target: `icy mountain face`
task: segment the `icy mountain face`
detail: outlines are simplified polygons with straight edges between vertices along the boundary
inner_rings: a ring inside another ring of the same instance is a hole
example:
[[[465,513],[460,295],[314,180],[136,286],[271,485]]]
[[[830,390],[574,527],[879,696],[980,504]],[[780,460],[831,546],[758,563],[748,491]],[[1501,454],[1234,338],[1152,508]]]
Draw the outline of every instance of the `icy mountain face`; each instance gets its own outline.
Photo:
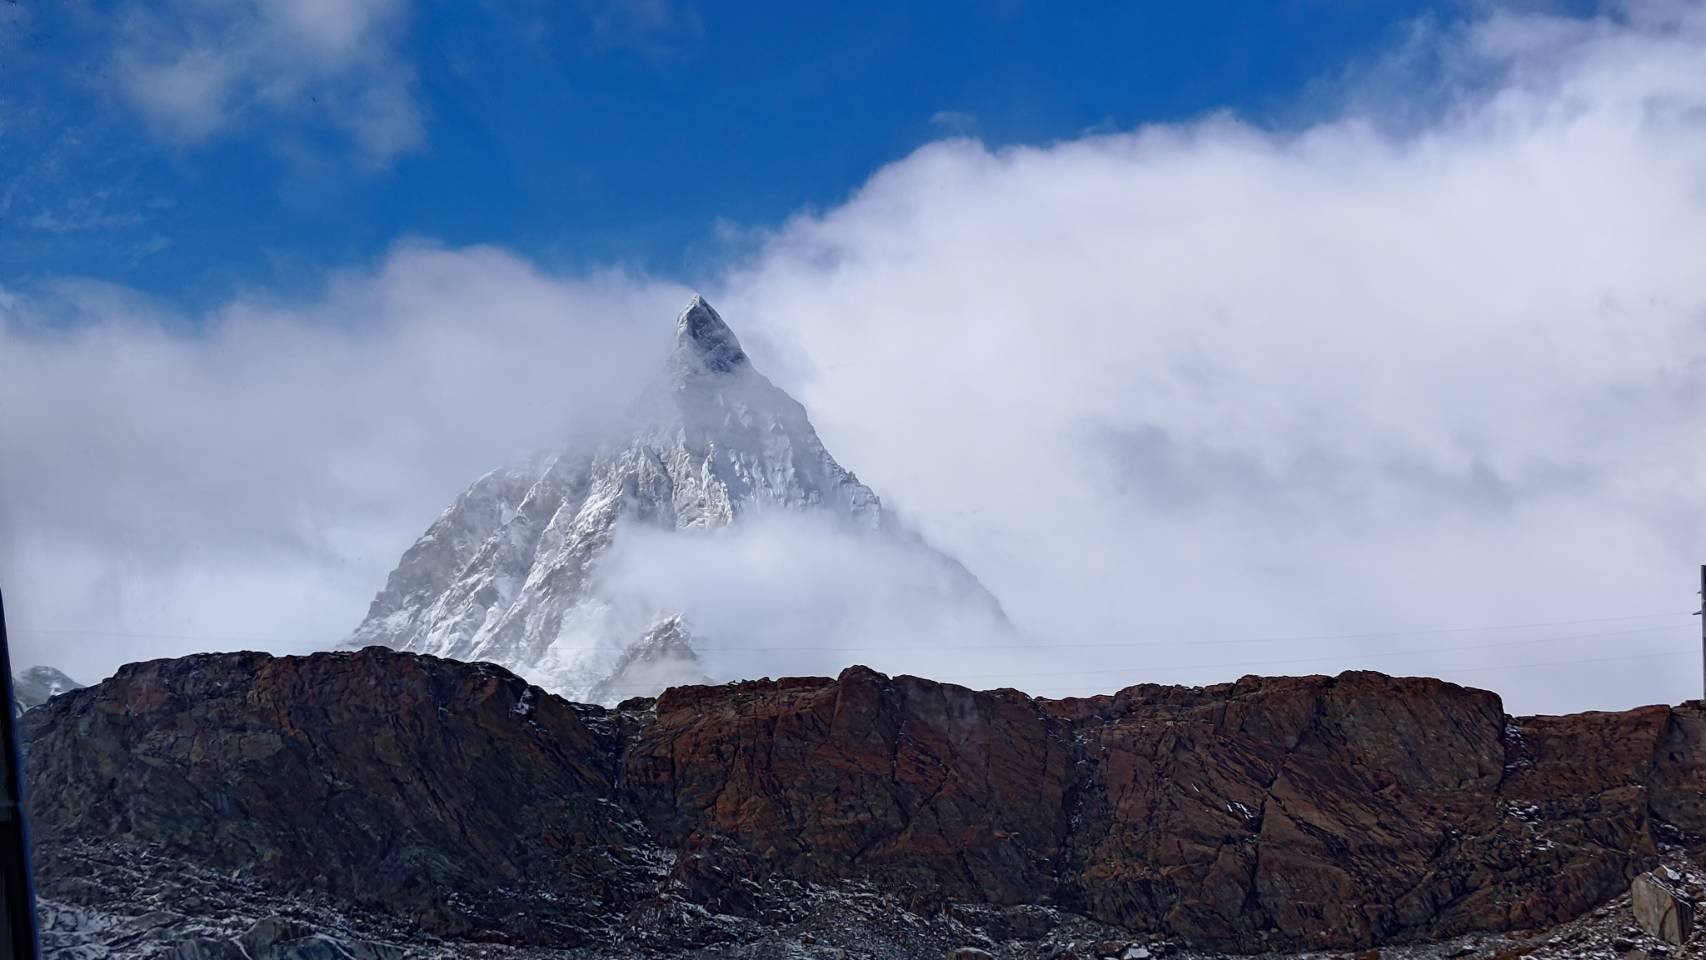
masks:
[[[672,616],[655,625],[636,643],[626,649],[604,677],[588,691],[588,700],[600,703],[617,703],[636,695],[635,691],[660,690],[671,684],[712,682],[699,655],[693,648],[689,631],[681,616]]]
[[[930,548],[886,517],[878,497],[825,450],[801,405],[755,370],[732,330],[706,301],[695,296],[677,320],[673,343],[660,379],[639,393],[626,439],[573,450],[488,474],[463,493],[404,555],[350,641],[357,646],[375,644],[462,660],[496,662],[566,697],[614,701],[708,678],[680,611],[657,609],[604,581],[599,570],[622,530],[632,528],[685,532],[715,531],[767,510],[823,511],[855,531],[895,538],[930,554],[999,616],[999,606],[961,565]]]
[[[33,666],[13,677],[13,691],[16,709],[19,713],[45,703],[49,698],[84,686],[57,669],[49,666]]]

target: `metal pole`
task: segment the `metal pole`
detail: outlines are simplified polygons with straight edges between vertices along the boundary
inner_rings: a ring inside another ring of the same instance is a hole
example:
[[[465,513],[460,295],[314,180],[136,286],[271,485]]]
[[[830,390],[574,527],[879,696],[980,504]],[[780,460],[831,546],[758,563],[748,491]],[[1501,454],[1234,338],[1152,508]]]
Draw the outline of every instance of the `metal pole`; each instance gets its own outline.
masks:
[[[24,788],[16,704],[5,624],[3,599],[0,599],[0,678],[5,698],[0,707],[0,896],[4,896],[3,928],[0,932],[0,956],[7,960],[36,960],[38,953],[37,924],[32,872],[30,867],[27,825],[25,821]]]
[[[1706,565],[1701,565],[1701,609],[1702,645],[1702,698],[1706,701]]]

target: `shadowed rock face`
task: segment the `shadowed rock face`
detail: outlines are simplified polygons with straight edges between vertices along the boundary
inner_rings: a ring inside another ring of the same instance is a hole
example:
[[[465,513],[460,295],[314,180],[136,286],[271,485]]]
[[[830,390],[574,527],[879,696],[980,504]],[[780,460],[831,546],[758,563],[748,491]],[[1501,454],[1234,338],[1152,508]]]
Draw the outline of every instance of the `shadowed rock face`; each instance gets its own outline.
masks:
[[[71,880],[53,858],[55,846],[120,841],[345,897],[447,935],[557,944],[598,940],[668,889],[720,912],[766,917],[798,886],[864,880],[913,905],[945,900],[1043,904],[1220,948],[1338,947],[1561,922],[1622,891],[1665,842],[1699,849],[1706,834],[1706,718],[1699,704],[1567,717],[1506,718],[1496,695],[1436,681],[1351,672],[1335,678],[1251,678],[1206,689],[1141,685],[1107,697],[1052,701],[850,669],[838,679],[793,679],[678,689],[613,710],[567,704],[496,668],[373,649],[297,659],[233,653],[132,665],[104,684],[58,697],[24,718],[35,823],[48,891]]]
[[[365,653],[292,658],[250,653],[196,656],[133,665],[24,725],[33,828],[49,895],[57,878],[52,851],[80,840],[132,839],[215,868],[248,870],[406,914],[428,929],[456,936],[492,930],[576,943],[604,914],[632,902],[647,882],[639,862],[645,834],[610,807],[618,748],[602,716],[541,693],[502,669],[413,656]],[[534,908],[551,901],[569,907],[544,914]]]

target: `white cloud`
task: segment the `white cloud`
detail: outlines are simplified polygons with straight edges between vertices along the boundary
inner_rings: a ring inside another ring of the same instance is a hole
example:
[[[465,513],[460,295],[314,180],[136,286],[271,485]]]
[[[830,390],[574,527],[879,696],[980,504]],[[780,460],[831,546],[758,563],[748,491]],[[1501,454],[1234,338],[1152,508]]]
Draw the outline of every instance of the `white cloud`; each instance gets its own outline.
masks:
[[[807,404],[830,450],[987,583],[1042,650],[984,649],[928,672],[1049,693],[1102,691],[1140,680],[1207,682],[1251,672],[1333,671],[1349,665],[1446,676],[1501,690],[1517,710],[1618,706],[1699,695],[1694,574],[1706,528],[1706,289],[1697,255],[1706,227],[1706,15],[1693,5],[1645,4],[1595,22],[1499,14],[1462,33],[1422,33],[1368,98],[1307,128],[1273,133],[1227,117],[996,152],[964,139],[932,145],[882,170],[846,205],[792,222],[709,292],[765,370]],[[373,274],[342,277],[320,302],[278,308],[245,300],[209,318],[164,317],[82,286],[68,298],[101,319],[64,334],[24,328],[45,304],[14,295],[0,341],[0,501],[18,622],[178,634],[320,637],[354,621],[396,555],[464,481],[618,395],[652,345],[683,291],[633,280],[557,280],[497,251],[403,251]],[[864,567],[864,557],[757,535],[696,545],[717,554],[671,586],[724,636],[798,633],[801,610],[852,603],[825,574]],[[117,649],[58,650],[32,649],[69,667],[183,649],[193,641],[126,638]],[[1660,618],[1446,634],[1431,629],[1650,614]],[[875,616],[845,618],[879,646],[911,643]],[[902,608],[903,579],[873,579],[873,613]],[[1393,78],[1419,61],[1438,74],[1425,89]],[[774,549],[812,556],[775,578]],[[884,664],[883,651],[839,651]]]
[[[248,641],[276,649],[306,649],[346,637],[399,553],[469,481],[497,464],[601,426],[627,402],[629,384],[651,370],[683,291],[613,275],[559,280],[497,250],[406,248],[371,271],[339,276],[314,302],[286,304],[244,299],[205,317],[176,317],[110,288],[84,283],[0,300],[0,567],[21,659],[58,662],[75,675],[99,676],[124,660]]]
[[[1699,695],[1697,623],[1684,616],[1631,624],[1667,628],[1626,637],[1532,642],[1584,627],[1469,635],[1470,642],[1531,642],[1417,656],[1410,649],[1463,646],[1460,635],[1224,646],[1224,638],[1376,632],[1690,610],[1706,519],[1706,451],[1698,441],[1706,379],[1706,294],[1697,254],[1706,226],[1705,20],[1697,7],[1643,7],[1620,23],[1498,15],[1441,51],[1455,98],[1426,125],[1396,131],[1359,113],[1279,134],[1223,117],[1035,148],[990,150],[963,140],[932,145],[882,171],[846,206],[789,224],[723,294],[725,313],[760,325],[832,449],[980,574],[1026,628],[1062,642],[1123,639],[1163,645],[1080,659],[1079,675],[1051,681],[1025,664],[1006,668],[1038,689],[1085,690],[1141,679],[1212,680],[1241,672],[1226,663],[1321,657],[1291,670],[1357,665],[1443,674],[1505,690],[1518,708],[1615,705]],[[1652,653],[1667,656],[1527,670],[1483,667]],[[1462,94],[1461,75],[1492,82]]]
[[[686,617],[706,675],[716,679],[833,674],[854,661],[883,670],[937,676],[963,669],[969,656],[990,656],[992,643],[1005,652],[1032,641],[1013,633],[997,605],[968,572],[904,535],[880,534],[825,517],[772,511],[747,517],[737,528],[680,533],[635,529],[620,535],[603,574],[610,593],[648,614],[637,623],[655,622],[659,611]],[[617,690],[618,695],[654,692],[649,690]]]
[[[413,95],[414,74],[399,50],[408,23],[403,0],[176,0],[163,4],[132,4],[116,19],[111,71],[122,93],[162,138],[194,145],[237,126],[326,125],[345,134],[368,164],[382,165],[423,142],[423,120]]]

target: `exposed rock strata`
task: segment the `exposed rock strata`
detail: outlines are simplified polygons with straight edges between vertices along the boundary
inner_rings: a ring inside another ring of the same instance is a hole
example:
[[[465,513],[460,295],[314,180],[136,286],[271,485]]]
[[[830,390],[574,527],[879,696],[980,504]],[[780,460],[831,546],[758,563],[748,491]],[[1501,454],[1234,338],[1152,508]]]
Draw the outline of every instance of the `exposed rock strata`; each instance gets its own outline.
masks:
[[[1205,688],[1140,685],[1107,697],[1054,701],[850,669],[835,680],[804,678],[678,689],[613,710],[569,704],[496,667],[374,649],[287,659],[257,654],[204,655],[128,666],[103,684],[58,696],[23,719],[42,876],[50,896],[76,890],[75,869],[54,862],[54,849],[117,842],[339,899],[402,920],[434,936],[559,945],[606,942],[639,918],[683,902],[707,913],[785,923],[807,891],[862,883],[926,912],[949,902],[1047,906],[1129,929],[1232,950],[1357,946],[1562,923],[1619,894],[1666,849],[1700,851],[1706,832],[1706,716],[1699,704],[1567,717],[1506,718],[1496,695],[1437,681],[1348,672],[1337,677],[1256,678]]]

